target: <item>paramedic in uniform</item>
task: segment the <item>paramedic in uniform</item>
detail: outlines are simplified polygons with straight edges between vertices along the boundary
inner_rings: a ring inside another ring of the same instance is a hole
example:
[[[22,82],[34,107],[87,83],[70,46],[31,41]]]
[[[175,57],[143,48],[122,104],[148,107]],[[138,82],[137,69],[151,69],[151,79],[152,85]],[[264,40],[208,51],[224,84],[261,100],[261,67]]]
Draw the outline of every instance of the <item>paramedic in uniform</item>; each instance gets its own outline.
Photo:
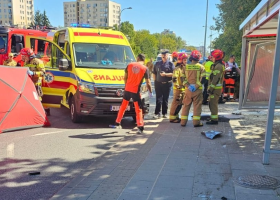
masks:
[[[179,113],[182,107],[182,102],[184,95],[185,91],[185,87],[183,84],[183,83],[185,79],[185,75],[184,73],[187,62],[188,55],[185,53],[181,53],[176,57],[177,59],[175,69],[174,68],[172,80],[173,82],[173,99],[170,110],[170,114],[169,119],[171,123],[180,123]]]
[[[153,76],[155,88],[156,96],[156,105],[154,118],[159,119],[161,110],[162,108],[162,112],[163,118],[167,118],[168,102],[168,100],[172,85],[172,80],[173,72],[175,68],[173,63],[172,62],[168,60],[168,50],[161,52],[162,57],[162,61],[158,61],[155,65],[153,71]]]
[[[43,92],[42,91],[42,80],[45,74],[45,68],[42,60],[41,60],[37,58],[36,57],[32,49],[28,48],[24,48],[22,49],[21,49],[20,53],[22,57],[22,61],[24,61],[24,65],[25,67],[29,67],[28,74],[30,75],[33,82],[36,88],[38,95],[42,101]],[[45,110],[48,117],[50,114],[50,110],[49,108],[45,108]]]
[[[114,125],[110,125],[111,128],[122,128],[121,125],[121,121],[125,112],[126,109],[129,104],[130,99],[133,99],[136,115],[137,126],[138,130],[137,133],[142,133],[144,129],[143,114],[142,107],[142,103],[140,93],[140,88],[144,78],[146,82],[148,90],[149,90],[150,94],[152,93],[152,89],[150,80],[149,76],[149,72],[148,68],[144,65],[145,58],[144,54],[139,54],[137,58],[137,62],[133,62],[128,65],[125,71],[124,82],[125,80],[125,90],[123,96],[123,100],[118,113],[116,121]]]
[[[205,123],[211,125],[218,124],[218,103],[222,90],[224,75],[224,66],[222,62],[223,57],[223,53],[221,50],[217,49],[215,50],[211,52],[212,60],[214,64],[212,65],[212,69],[209,81],[208,92],[210,99],[209,103],[209,107],[211,112],[211,116],[209,121]]]
[[[17,62],[14,60],[13,59],[14,56],[13,53],[9,53],[8,55],[8,59],[4,61],[3,65],[6,66],[17,66]]]
[[[202,108],[203,93],[202,95],[202,86],[206,81],[206,76],[205,69],[203,65],[199,64],[199,61],[201,57],[201,53],[199,51],[195,50],[191,53],[189,60],[192,62],[186,66],[185,69],[185,79],[184,84],[186,89],[185,91],[185,95],[183,101],[183,106],[181,116],[181,126],[186,126],[188,119],[189,111],[191,107],[192,103],[193,105],[193,123],[194,127],[199,127],[203,126],[203,125],[200,120],[201,116]]]

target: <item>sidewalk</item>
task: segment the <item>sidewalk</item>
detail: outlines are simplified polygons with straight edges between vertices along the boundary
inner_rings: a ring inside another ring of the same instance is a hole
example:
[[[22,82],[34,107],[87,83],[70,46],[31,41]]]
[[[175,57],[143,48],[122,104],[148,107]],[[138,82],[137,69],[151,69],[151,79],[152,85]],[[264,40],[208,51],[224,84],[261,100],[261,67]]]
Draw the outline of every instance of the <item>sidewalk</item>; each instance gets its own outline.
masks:
[[[278,200],[278,190],[267,190],[249,189],[235,185],[234,180],[240,176],[249,174],[268,175],[280,179],[280,155],[271,155],[270,165],[262,165],[262,148],[264,137],[262,122],[266,119],[259,116],[256,124],[256,117],[244,116],[240,119],[230,120],[230,122],[221,122],[216,126],[205,125],[200,128],[194,128],[190,120],[185,128],[177,124],[172,124],[167,120],[146,120],[145,134],[139,135],[135,134],[134,130],[99,159],[94,162],[85,172],[71,181],[56,193],[52,199],[63,199],[126,200],[146,200],[150,199],[159,200],[178,200],[182,199],[189,200],[218,200],[222,199],[233,200]],[[201,135],[201,131],[214,130],[223,132],[222,137],[210,140]],[[221,104],[219,110],[226,114],[230,114],[238,103]],[[279,142],[274,139],[273,146],[280,148]],[[208,106],[203,106],[204,112],[209,112]]]

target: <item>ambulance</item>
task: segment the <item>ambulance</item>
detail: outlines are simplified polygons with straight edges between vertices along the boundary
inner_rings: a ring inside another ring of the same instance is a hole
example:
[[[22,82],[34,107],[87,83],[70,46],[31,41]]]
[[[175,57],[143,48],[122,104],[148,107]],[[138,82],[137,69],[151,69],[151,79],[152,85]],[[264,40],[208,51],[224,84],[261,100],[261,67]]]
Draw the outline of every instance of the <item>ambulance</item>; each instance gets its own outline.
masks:
[[[45,65],[46,73],[43,82],[43,94],[42,102],[44,106],[51,107],[60,107],[62,105],[70,109],[70,114],[72,122],[76,123],[81,122],[84,116],[92,115],[93,116],[116,116],[121,104],[124,90],[124,75],[126,66],[131,62],[135,62],[135,57],[126,36],[120,32],[108,29],[73,27],[68,27],[57,31],[53,36],[53,41],[41,38],[30,37],[28,42],[40,44],[37,55],[47,56],[49,60]],[[144,82],[140,89],[143,106],[143,113],[149,112],[149,96],[147,87]],[[136,118],[133,102],[131,102],[128,107],[125,116],[130,116]]]

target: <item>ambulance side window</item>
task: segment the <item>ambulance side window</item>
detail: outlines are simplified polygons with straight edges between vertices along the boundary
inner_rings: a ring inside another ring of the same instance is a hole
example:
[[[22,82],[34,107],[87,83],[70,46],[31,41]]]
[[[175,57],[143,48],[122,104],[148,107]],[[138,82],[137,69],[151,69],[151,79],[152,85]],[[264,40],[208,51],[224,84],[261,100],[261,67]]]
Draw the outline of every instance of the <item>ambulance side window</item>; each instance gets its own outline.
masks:
[[[14,53],[19,53],[21,49],[25,47],[24,42],[24,35],[14,34],[13,33],[11,40],[11,52]]]

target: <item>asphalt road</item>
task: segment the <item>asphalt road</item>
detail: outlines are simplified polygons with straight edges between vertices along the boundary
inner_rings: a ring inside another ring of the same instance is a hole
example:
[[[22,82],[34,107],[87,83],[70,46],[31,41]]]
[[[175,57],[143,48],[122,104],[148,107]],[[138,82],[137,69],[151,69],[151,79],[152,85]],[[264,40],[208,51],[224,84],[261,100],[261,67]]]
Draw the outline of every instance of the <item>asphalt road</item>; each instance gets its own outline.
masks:
[[[118,131],[108,128],[109,124],[114,123],[115,117],[98,118],[90,117],[86,119],[84,123],[77,124],[71,123],[69,110],[65,108],[59,109],[52,109],[49,119],[52,126],[48,128],[40,128],[11,132],[0,134],[0,200],[13,200],[18,199],[22,200],[43,199],[47,199],[51,197],[61,188],[80,172],[85,169],[101,156],[117,142],[127,135],[135,125],[131,117],[125,118],[122,122],[123,129]],[[40,172],[40,175],[29,175],[33,172]]]

